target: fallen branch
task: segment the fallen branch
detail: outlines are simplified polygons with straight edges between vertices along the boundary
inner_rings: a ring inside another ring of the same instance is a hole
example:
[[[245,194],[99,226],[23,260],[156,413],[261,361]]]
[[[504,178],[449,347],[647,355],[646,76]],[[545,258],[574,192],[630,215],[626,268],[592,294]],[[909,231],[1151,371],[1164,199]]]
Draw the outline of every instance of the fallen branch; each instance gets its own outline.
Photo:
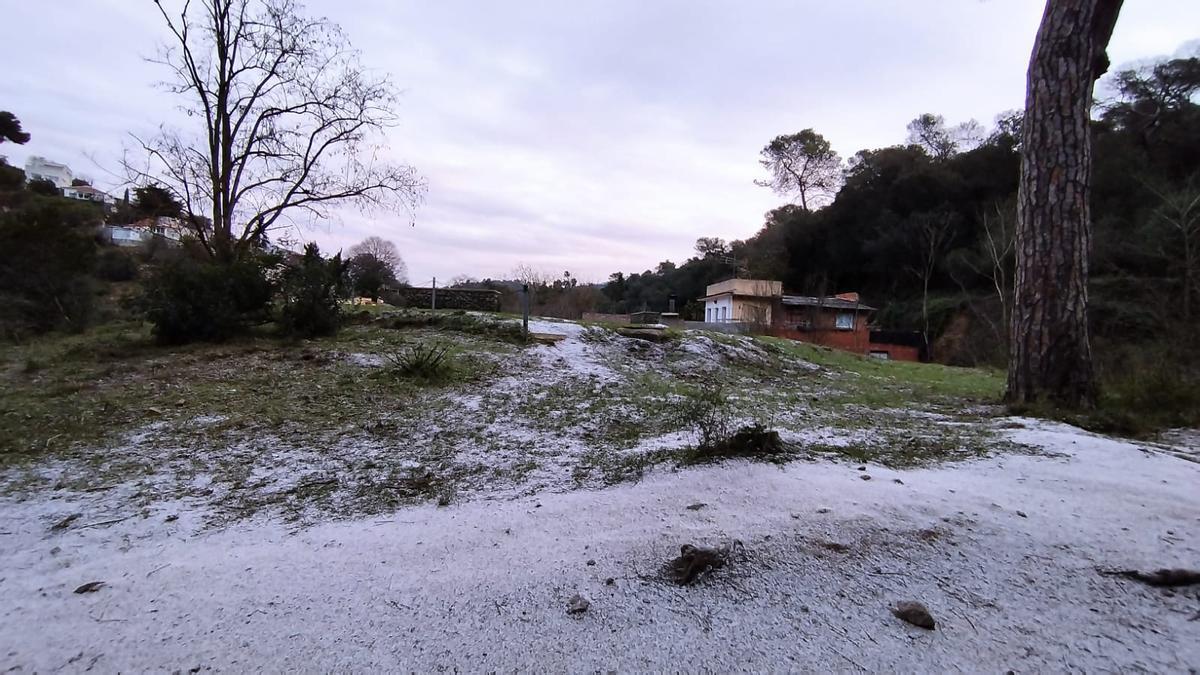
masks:
[[[1200,571],[1180,568],[1170,569],[1163,568],[1150,572],[1143,572],[1136,570],[1098,570],[1100,574],[1107,576],[1118,576],[1135,580],[1154,587],[1176,587],[1200,584]]]
[[[133,517],[133,515],[89,524],[81,526],[74,529],[78,530],[109,525],[124,521]]]

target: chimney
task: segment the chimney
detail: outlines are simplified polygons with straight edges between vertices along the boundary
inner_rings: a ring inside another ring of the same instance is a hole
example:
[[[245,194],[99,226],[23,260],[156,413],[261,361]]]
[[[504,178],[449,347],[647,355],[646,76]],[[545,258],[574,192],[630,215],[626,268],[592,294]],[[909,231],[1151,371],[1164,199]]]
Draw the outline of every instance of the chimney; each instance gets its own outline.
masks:
[[[860,302],[860,295],[856,292],[837,293],[834,297],[840,299],[856,303]]]

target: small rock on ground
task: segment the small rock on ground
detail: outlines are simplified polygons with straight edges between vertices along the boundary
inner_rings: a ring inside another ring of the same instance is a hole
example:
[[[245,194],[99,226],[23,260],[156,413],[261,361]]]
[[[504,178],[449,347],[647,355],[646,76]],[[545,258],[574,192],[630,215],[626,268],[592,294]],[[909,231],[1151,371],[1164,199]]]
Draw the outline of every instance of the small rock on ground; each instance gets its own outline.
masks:
[[[590,606],[590,601],[578,594],[576,594],[568,601],[567,614],[576,615],[587,611]]]
[[[903,601],[898,603],[891,610],[894,615],[904,621],[916,626],[930,630],[934,630],[937,624],[929,611],[922,603],[915,601]]]

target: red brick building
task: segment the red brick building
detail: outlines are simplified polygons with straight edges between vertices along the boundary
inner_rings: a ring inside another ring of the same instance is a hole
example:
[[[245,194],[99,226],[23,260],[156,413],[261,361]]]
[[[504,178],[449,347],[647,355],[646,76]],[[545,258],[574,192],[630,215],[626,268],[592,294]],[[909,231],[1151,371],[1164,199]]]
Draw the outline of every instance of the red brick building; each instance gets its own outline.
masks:
[[[705,301],[711,304],[725,291],[733,300],[752,301],[770,306],[766,313],[768,334],[885,359],[911,361],[921,361],[921,350],[918,346],[872,340],[871,320],[877,308],[864,304],[857,293],[844,293],[826,297],[792,295],[782,292],[779,282],[755,280],[738,280],[738,295],[732,295],[726,287],[731,282],[724,282],[710,286]],[[735,308],[728,316],[740,317]],[[762,289],[757,295],[754,289]],[[747,294],[756,294],[751,299]]]

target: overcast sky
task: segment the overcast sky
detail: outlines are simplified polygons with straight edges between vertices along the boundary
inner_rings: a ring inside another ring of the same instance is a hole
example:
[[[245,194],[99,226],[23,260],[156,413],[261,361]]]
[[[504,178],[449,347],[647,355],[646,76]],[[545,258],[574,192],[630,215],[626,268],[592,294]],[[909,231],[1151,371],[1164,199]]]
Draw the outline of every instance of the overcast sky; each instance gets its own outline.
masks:
[[[760,229],[764,213],[782,200],[752,182],[762,175],[757,153],[773,136],[813,127],[843,155],[904,141],[906,123],[922,112],[942,113],[951,124],[974,118],[989,126],[997,112],[1023,107],[1025,71],[1043,0],[953,0],[728,2],[619,0],[552,2],[309,0],[308,9],[342,25],[370,68],[388,72],[403,91],[400,126],[389,131],[390,153],[417,168],[429,183],[429,195],[412,220],[407,213],[343,214],[337,225],[301,233],[331,251],[376,233],[399,244],[415,284],[455,276],[502,277],[518,263],[598,282],[614,271],[642,271],[665,259],[682,262],[698,236],[745,238]],[[153,86],[165,73],[145,60],[164,37],[164,28],[150,0],[59,0],[5,3],[0,31],[0,108],[14,111],[34,138],[27,146],[2,145],[10,163],[20,166],[31,153],[63,161],[104,188],[116,184],[116,165],[129,132],[147,132],[175,117],[175,100]],[[1108,52],[1117,65],[1173,52],[1200,35],[1200,3],[1193,0],[1126,0]]]

